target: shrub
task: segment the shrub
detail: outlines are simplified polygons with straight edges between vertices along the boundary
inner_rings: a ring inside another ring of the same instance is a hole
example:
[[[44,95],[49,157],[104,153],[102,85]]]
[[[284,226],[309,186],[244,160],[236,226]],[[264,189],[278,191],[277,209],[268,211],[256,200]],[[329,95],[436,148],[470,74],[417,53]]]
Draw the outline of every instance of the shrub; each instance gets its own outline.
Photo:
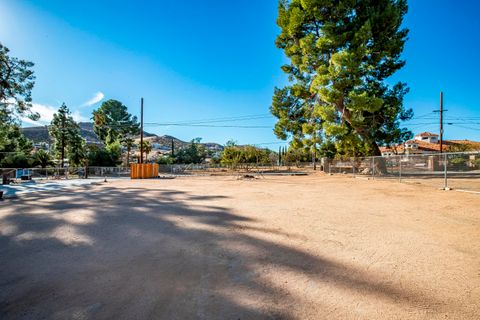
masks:
[[[14,154],[11,154],[6,157],[1,161],[0,166],[4,168],[27,168],[31,167],[31,158],[24,154],[18,153]]]
[[[160,165],[169,165],[174,163],[175,161],[175,159],[173,157],[169,156],[159,156],[157,159],[157,163]]]
[[[459,169],[466,169],[466,167],[467,159],[463,157],[456,157],[449,160],[450,167],[451,166],[458,170]]]
[[[475,168],[480,169],[480,159],[475,159],[474,161],[473,159],[473,164]]]

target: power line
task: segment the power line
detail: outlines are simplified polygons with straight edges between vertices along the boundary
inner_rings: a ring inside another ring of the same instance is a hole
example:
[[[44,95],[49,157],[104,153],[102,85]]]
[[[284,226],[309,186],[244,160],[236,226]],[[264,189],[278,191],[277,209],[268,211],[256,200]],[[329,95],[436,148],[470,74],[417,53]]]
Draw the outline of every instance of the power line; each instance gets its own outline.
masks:
[[[149,126],[176,126],[193,127],[197,127],[218,128],[268,128],[272,129],[272,126],[263,126],[257,125],[259,126],[253,125],[220,125],[200,124],[192,124],[172,123],[149,123]]]
[[[284,144],[289,143],[285,141],[281,141],[279,142],[272,142],[256,143],[252,144],[255,145],[271,145],[280,144]]]
[[[171,122],[171,123],[176,124],[196,124],[211,123],[222,122],[241,121],[252,120],[266,118],[270,118],[273,116],[270,114],[257,114],[255,115],[249,115],[237,116],[229,117],[211,118],[192,120],[188,120]]]
[[[257,117],[243,118],[235,119],[215,120],[195,121],[168,122],[162,123],[165,124],[186,124],[184,125],[193,124],[202,124],[217,123],[230,122],[247,121],[268,118],[264,116],[260,116],[262,117]],[[148,125],[153,124],[157,124],[154,122],[148,122],[144,124]]]
[[[448,123],[448,125],[452,125],[453,126],[462,128],[470,130],[480,131],[480,128],[476,128],[467,126],[461,125],[450,123]]]
[[[161,122],[163,123],[155,122],[144,122],[144,125],[155,126],[198,126],[211,123],[245,121],[270,118],[273,116],[270,114],[256,114],[252,115],[248,115],[229,117],[210,118],[194,120],[188,120],[172,122]],[[99,127],[120,128],[136,127],[139,125],[129,124],[122,124],[118,123],[120,124],[105,125]],[[247,126],[239,125],[237,126],[216,126],[219,127],[255,127],[268,127],[266,126]],[[46,125],[44,126],[48,127],[51,125]]]

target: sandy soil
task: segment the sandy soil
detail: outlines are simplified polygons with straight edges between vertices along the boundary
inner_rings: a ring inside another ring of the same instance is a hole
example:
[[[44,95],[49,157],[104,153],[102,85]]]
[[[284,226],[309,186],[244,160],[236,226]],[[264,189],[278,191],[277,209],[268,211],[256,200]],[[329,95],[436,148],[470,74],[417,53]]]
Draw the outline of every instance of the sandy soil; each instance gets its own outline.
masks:
[[[114,181],[105,184],[36,194],[0,203],[0,319],[424,319],[480,319],[480,195],[441,191],[424,186],[318,175],[299,177],[268,177],[264,179],[236,180],[232,177],[214,177],[179,178],[172,180]]]

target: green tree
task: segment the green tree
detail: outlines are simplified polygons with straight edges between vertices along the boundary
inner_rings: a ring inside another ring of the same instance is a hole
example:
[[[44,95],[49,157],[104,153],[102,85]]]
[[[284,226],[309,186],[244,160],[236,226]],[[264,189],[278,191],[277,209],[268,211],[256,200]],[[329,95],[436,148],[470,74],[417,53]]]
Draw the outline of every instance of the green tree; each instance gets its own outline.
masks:
[[[164,156],[159,156],[157,159],[157,163],[161,165],[170,165],[174,163],[175,163],[175,158],[171,156],[167,155],[162,155]]]
[[[84,139],[78,134],[73,136],[67,149],[67,153],[70,165],[75,167],[78,166],[84,166],[87,158],[86,143]]]
[[[123,142],[124,142],[124,146],[125,146],[127,150],[126,161],[126,166],[129,167],[130,163],[130,156],[132,148],[135,146],[135,140],[131,137],[129,136],[125,138]]]
[[[151,141],[144,140],[143,143],[142,148],[145,155],[145,162],[148,162],[148,155],[152,150],[152,146],[150,142]]]
[[[285,140],[291,138],[291,146],[296,149],[303,148],[308,148],[315,156],[318,151],[318,144],[322,142],[322,122],[321,118],[315,115],[315,99],[309,91],[308,86],[310,82],[305,80],[299,81],[292,87],[288,86],[284,88],[275,88],[271,106],[270,108],[271,112],[278,120],[274,128],[274,133],[281,139]]]
[[[22,134],[21,129],[15,125],[7,126],[2,133],[2,138],[3,142],[0,148],[1,152],[9,152],[28,153],[32,150],[33,146],[32,142]]]
[[[39,114],[30,112],[32,99],[31,92],[34,86],[35,80],[33,69],[34,63],[9,56],[9,49],[0,43],[0,127],[4,127],[13,123],[21,116],[27,116],[35,120],[39,119]],[[2,138],[0,134],[0,143]]]
[[[32,147],[31,142],[25,138],[19,127],[19,119],[21,116],[28,117],[33,120],[38,120],[39,114],[31,112],[31,90],[33,89],[35,77],[32,69],[34,63],[9,56],[9,49],[0,43],[0,153],[0,161],[3,161],[7,156],[10,160],[3,162],[7,167],[16,164],[15,159],[28,158]],[[22,166],[26,163],[22,160]]]
[[[338,152],[336,146],[334,142],[330,140],[326,140],[320,147],[319,152],[319,156],[322,157],[327,157],[325,158],[333,159],[336,155]]]
[[[6,168],[27,168],[31,167],[32,161],[32,160],[28,155],[21,153],[13,153],[9,154],[1,160],[0,165],[1,167]]]
[[[45,167],[50,166],[54,165],[53,159],[51,155],[46,151],[42,149],[39,149],[33,156],[32,166],[39,166],[42,168],[47,168]]]
[[[98,109],[93,112],[94,124],[94,131],[99,138],[107,145],[118,140],[122,144],[128,148],[132,138],[140,133],[139,124],[136,116],[132,116],[128,111],[127,107],[117,100],[110,99],[102,103],[99,109]]]
[[[278,159],[276,156],[272,157],[272,151],[265,149],[259,148],[251,145],[241,146],[237,146],[234,141],[228,141],[223,151],[220,159],[220,163],[234,167],[242,166],[248,169],[249,165],[255,164],[258,165],[267,165],[275,163]]]
[[[116,166],[121,162],[119,161],[121,150],[120,144],[117,142],[110,145],[106,148],[101,148],[96,145],[86,145],[86,157],[88,162],[88,166],[94,166],[111,167]]]
[[[302,148],[289,148],[286,152],[284,156],[284,164],[288,166],[290,166],[294,164],[298,166],[301,162],[307,162],[311,159],[309,159],[309,154],[308,149]]]
[[[405,65],[401,55],[409,31],[402,27],[403,18],[407,10],[406,0],[341,0],[337,1],[315,0],[282,0],[279,4],[279,12],[277,22],[282,31],[276,40],[277,47],[283,49],[290,62],[281,69],[287,73],[291,84],[281,89],[275,89],[271,110],[278,119],[275,129],[277,136],[283,139],[292,136],[293,144],[301,145],[305,143],[305,135],[315,143],[322,137],[337,143],[337,148],[346,153],[360,152],[364,154],[381,155],[379,145],[399,143],[411,137],[411,132],[400,127],[400,121],[410,119],[413,111],[403,108],[403,97],[408,91],[406,84],[400,82],[390,87],[385,80]]]
[[[12,165],[15,167],[24,167],[25,162],[22,160],[25,158],[29,158],[33,146],[32,142],[23,135],[20,129],[17,125],[12,124],[4,126],[0,135],[2,142],[0,146],[0,161],[0,165],[4,167],[11,167]],[[20,159],[21,160],[17,166],[15,166],[16,160]],[[5,158],[10,158],[2,164],[1,163]]]
[[[106,150],[110,155],[111,159],[115,162],[115,166],[121,164],[121,160],[122,148],[120,141],[119,142],[118,140],[111,143],[106,146]]]
[[[186,147],[184,147],[177,151],[175,159],[177,163],[183,163],[187,164],[194,163],[194,164],[201,163],[205,160],[206,156],[206,151],[203,145],[200,144],[201,138],[196,138],[191,141]]]
[[[235,169],[241,162],[242,164],[242,153],[241,149],[237,146],[236,142],[232,140],[229,140],[226,144],[221,156],[220,163],[224,165],[231,166]]]
[[[59,156],[61,160],[61,167],[64,167],[64,162],[65,156],[68,150],[72,150],[75,145],[78,145],[78,141],[81,139],[80,134],[80,130],[79,126],[73,119],[70,111],[68,107],[63,103],[59,110],[54,114],[53,118],[49,127],[49,133],[52,138],[54,142],[53,147],[57,156]]]

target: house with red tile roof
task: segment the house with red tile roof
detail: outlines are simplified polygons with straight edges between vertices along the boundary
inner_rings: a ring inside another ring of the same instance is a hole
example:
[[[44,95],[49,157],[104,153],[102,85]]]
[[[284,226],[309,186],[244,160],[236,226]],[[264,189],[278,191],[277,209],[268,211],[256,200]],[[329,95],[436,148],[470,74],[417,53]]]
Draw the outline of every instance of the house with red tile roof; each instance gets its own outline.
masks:
[[[382,156],[402,155],[423,154],[432,154],[440,152],[440,146],[437,134],[427,132],[423,132],[414,136],[414,139],[406,141],[405,143],[398,145],[382,147],[380,149]],[[452,152],[460,150],[471,151],[480,151],[480,142],[468,140],[443,140],[442,152]]]
[[[425,132],[415,135],[414,140],[431,143],[435,144],[439,142],[438,138],[439,136],[439,135],[432,133],[428,132]]]

